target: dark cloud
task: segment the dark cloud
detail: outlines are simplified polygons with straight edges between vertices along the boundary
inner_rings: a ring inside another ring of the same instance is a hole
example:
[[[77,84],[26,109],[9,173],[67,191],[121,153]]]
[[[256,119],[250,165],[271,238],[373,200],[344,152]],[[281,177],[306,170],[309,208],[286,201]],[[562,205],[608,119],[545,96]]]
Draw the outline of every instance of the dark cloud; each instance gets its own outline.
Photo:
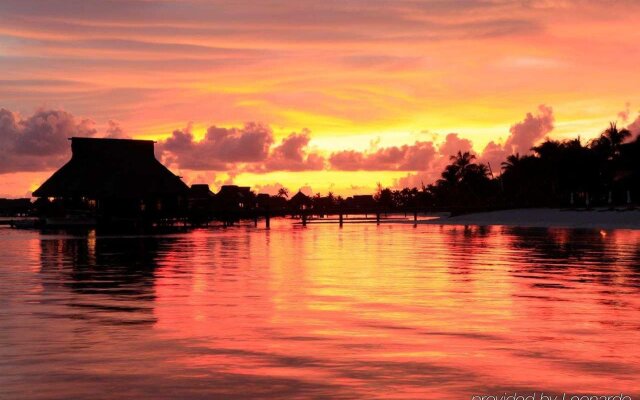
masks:
[[[96,134],[93,121],[86,119],[78,119],[65,111],[57,110],[38,110],[31,116],[24,118],[17,114],[5,109],[0,109],[0,173],[28,171],[38,171],[56,168],[60,166],[68,159],[70,152],[68,138],[76,136],[92,136]]]

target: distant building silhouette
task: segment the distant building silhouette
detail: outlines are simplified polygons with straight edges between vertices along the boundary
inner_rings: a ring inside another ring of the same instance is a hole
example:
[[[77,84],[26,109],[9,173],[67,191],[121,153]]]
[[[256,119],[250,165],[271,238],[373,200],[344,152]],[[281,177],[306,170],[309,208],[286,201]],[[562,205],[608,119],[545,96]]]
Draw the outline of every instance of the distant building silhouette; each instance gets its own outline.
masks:
[[[293,213],[298,214],[303,210],[310,208],[312,204],[312,198],[299,191],[289,200],[289,207]]]
[[[187,206],[188,186],[177,176],[172,173],[155,158],[153,141],[143,140],[79,138],[71,138],[72,158],[37,189],[32,195],[49,204],[45,208],[47,214],[53,214],[59,217],[68,217],[73,214],[80,214],[97,218],[97,222],[112,222],[117,218],[148,221],[179,216]]]
[[[190,187],[189,194],[189,216],[192,222],[192,223],[199,224],[207,223],[213,219],[213,215],[215,202],[215,194],[210,189],[209,184],[194,184]]]
[[[28,215],[32,210],[32,204],[30,199],[28,198],[12,199],[0,198],[0,216],[19,216]]]
[[[216,196],[216,205],[218,210],[223,211],[236,211],[249,209],[253,207],[254,197],[249,187],[233,185],[222,185]]]
[[[346,199],[345,204],[348,207],[352,208],[356,210],[370,210],[376,208],[377,204],[375,200],[373,195],[354,195],[354,196]]]

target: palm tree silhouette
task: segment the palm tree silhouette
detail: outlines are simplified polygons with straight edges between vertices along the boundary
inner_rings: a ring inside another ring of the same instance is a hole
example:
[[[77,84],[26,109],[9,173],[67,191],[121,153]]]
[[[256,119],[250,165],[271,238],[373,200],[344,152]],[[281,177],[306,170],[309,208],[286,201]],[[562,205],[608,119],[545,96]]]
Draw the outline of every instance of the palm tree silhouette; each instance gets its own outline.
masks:
[[[612,145],[615,147],[619,147],[627,138],[631,136],[631,132],[626,128],[618,129],[616,122],[610,122],[610,126],[603,132],[603,136],[607,137]]]
[[[455,162],[453,163],[461,169],[463,169],[467,166],[477,157],[469,152],[464,152],[463,154],[460,150],[456,155],[452,155],[449,159]]]
[[[334,205],[336,201],[336,200],[335,196],[333,192],[329,191],[327,196],[327,200],[330,205]]]
[[[471,162],[477,157],[469,152],[463,152],[459,151],[456,155],[451,156],[450,158],[453,162],[452,164],[455,169],[455,174],[458,181],[462,181],[465,177],[470,166],[475,164]]]
[[[631,136],[631,132],[627,129],[623,128],[619,129],[616,122],[611,122],[609,127],[602,134],[602,136],[608,139],[612,152],[612,156],[618,156],[620,153],[620,146],[625,140]]]
[[[611,160],[619,156],[622,143],[631,136],[631,132],[625,128],[619,129],[616,122],[610,122],[609,127],[603,131],[599,137],[591,141],[591,147],[602,155]]]
[[[286,188],[283,187],[278,190],[277,197],[286,198],[290,197],[289,196],[289,190]]]
[[[508,156],[505,161],[501,163],[501,168],[506,171],[513,170],[519,166],[522,160],[519,154],[520,153],[516,153]]]

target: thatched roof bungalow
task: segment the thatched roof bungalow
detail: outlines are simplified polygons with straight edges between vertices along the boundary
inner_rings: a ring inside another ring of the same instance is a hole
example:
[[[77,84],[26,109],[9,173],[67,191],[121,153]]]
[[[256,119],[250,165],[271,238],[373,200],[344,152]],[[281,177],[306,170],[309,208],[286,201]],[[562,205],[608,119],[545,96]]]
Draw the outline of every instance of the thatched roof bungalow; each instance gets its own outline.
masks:
[[[292,210],[297,211],[303,210],[309,208],[312,203],[312,199],[308,196],[303,193],[299,190],[289,201],[289,206]]]
[[[41,198],[56,199],[76,208],[84,205],[104,213],[115,215],[163,214],[175,212],[185,202],[189,189],[187,185],[158,161],[154,154],[154,142],[149,140],[109,139],[81,138],[71,138],[72,158],[37,189],[32,195]]]

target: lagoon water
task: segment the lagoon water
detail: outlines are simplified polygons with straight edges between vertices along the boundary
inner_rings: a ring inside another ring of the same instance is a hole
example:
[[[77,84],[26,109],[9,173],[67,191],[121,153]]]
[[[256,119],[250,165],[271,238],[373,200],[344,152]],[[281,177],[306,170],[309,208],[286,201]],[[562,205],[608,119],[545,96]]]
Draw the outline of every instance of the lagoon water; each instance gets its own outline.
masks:
[[[388,224],[363,224],[294,226],[287,220],[275,220],[270,230],[246,226],[202,229],[174,235],[129,237],[59,234],[0,229],[0,399],[108,399],[335,398],[462,399],[477,395],[532,392],[640,394],[640,231],[607,231],[497,227],[470,227]]]

